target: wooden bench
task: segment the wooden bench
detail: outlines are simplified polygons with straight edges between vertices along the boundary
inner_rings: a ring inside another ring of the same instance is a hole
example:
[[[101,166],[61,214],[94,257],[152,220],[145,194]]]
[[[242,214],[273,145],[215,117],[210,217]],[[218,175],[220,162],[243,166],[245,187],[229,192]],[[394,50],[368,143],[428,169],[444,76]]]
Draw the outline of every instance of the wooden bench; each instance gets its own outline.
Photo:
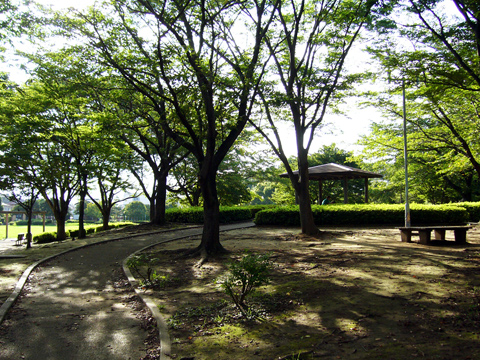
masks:
[[[454,237],[457,244],[466,244],[466,234],[468,230],[472,228],[471,226],[426,226],[424,227],[399,227],[400,230],[402,242],[411,242],[412,232],[418,232],[419,237],[420,239],[418,243],[428,245],[431,240],[431,235],[432,229],[434,232],[435,240],[445,241],[445,235],[447,230],[454,231]]]
[[[17,235],[17,239],[15,245],[21,246],[25,239],[25,235],[24,233],[20,233]]]

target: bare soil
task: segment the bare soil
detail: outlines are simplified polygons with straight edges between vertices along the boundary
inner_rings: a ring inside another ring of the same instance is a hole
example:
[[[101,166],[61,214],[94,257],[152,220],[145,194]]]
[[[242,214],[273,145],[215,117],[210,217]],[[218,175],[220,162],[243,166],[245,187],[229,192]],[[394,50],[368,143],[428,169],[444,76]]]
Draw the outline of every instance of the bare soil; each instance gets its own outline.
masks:
[[[429,246],[401,242],[399,231],[391,228],[377,229],[324,229],[319,237],[300,236],[298,230],[268,227],[257,227],[222,233],[222,243],[229,252],[198,267],[196,259],[183,257],[184,252],[199,244],[196,239],[165,244],[151,249],[152,256],[160,260],[154,267],[160,282],[155,288],[144,288],[145,294],[154,298],[168,323],[172,345],[171,358],[176,359],[376,359],[480,359],[480,229],[472,229],[467,236],[468,244],[462,246],[450,241]],[[227,271],[227,263],[241,258],[247,250],[253,253],[269,253],[273,265],[270,284],[261,288],[247,301],[256,317],[244,319],[215,281]]]

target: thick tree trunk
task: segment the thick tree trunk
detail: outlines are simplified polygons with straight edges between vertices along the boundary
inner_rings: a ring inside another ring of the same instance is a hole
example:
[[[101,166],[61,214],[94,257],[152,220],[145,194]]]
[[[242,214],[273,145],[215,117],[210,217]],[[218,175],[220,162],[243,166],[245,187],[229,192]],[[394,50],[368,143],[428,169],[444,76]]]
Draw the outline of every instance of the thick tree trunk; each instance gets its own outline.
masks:
[[[153,208],[152,212],[152,204],[151,202],[150,216],[151,214],[150,222],[155,225],[162,225],[166,223],[165,214],[166,201],[167,187],[167,174],[161,174],[158,178],[157,188],[155,194]]]
[[[204,226],[200,245],[197,247],[196,252],[200,252],[203,258],[213,255],[226,252],[220,241],[219,229],[220,225],[219,214],[219,204],[216,185],[216,171],[212,169],[209,171],[205,171],[205,175],[200,177],[200,186],[202,190],[204,211]]]
[[[107,230],[109,227],[110,213],[111,215],[111,208],[109,207],[110,208],[103,209],[102,214],[102,224],[103,230]]]
[[[67,213],[62,211],[63,212],[55,214],[55,218],[57,222],[57,241],[65,240],[67,238],[65,229],[66,217]]]

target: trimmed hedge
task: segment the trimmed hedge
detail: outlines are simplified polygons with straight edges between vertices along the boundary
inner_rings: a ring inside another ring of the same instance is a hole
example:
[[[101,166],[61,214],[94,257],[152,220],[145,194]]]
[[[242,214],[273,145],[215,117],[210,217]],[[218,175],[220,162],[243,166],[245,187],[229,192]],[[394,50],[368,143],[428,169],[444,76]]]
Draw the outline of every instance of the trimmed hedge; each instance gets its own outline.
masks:
[[[402,226],[405,222],[405,214],[404,205],[369,204],[345,205],[338,205],[335,204],[326,206],[316,205],[312,206],[315,223],[317,226],[334,225],[387,225]],[[436,225],[463,224],[469,221],[469,214],[464,207],[450,205],[425,205],[413,204],[410,206],[412,226],[427,225]],[[259,211],[255,217],[255,223],[258,225],[277,225],[300,226],[299,206],[290,206],[288,207],[280,207]]]
[[[21,226],[27,226],[28,224],[28,220],[17,220],[19,221],[11,222],[12,225]],[[32,225],[43,225],[43,219],[32,219]],[[45,224],[51,224],[52,222],[52,220],[46,220]]]
[[[166,221],[176,223],[188,223],[203,224],[204,220],[202,207],[193,207],[189,208],[182,208],[166,209]],[[220,207],[220,223],[230,223],[232,222],[249,220],[253,218],[251,209],[248,207]]]
[[[459,203],[453,203],[449,205],[464,207],[467,211],[469,215],[469,221],[472,222],[479,222],[480,220],[480,202],[463,202]]]
[[[49,243],[57,241],[57,239],[56,232],[48,232],[38,235],[34,236],[33,238],[33,242],[38,244],[42,244]]]

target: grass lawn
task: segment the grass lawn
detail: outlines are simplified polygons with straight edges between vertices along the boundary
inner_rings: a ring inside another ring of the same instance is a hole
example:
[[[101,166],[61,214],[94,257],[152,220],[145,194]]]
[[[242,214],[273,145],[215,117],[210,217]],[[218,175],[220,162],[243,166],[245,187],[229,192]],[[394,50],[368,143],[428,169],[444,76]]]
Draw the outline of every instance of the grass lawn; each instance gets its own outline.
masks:
[[[18,226],[14,225],[8,225],[8,238],[16,238],[18,233],[27,233],[27,225]],[[33,236],[38,235],[44,232],[43,229],[43,225],[32,225],[32,232]],[[66,223],[66,231],[73,230],[78,230],[78,223]],[[0,239],[6,239],[6,225],[0,225]],[[56,225],[48,224],[45,227],[45,232],[56,232]],[[100,226],[97,224],[86,224],[85,228]]]

